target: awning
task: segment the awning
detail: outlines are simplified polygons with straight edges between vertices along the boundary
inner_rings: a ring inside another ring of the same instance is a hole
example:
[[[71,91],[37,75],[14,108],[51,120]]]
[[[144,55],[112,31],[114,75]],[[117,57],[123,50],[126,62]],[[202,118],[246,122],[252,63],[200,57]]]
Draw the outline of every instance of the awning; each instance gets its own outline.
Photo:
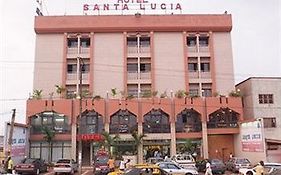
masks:
[[[272,143],[281,144],[281,140],[271,139],[266,139],[264,140],[268,143]]]

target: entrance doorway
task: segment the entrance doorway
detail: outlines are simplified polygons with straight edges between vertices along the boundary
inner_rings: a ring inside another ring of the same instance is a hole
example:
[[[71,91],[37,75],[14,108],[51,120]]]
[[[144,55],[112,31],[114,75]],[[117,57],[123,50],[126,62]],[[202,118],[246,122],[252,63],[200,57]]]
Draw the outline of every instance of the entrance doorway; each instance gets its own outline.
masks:
[[[145,140],[144,143],[143,147],[144,153],[144,160],[146,160],[151,157],[160,157],[164,158],[166,155],[169,156],[170,156],[170,140]]]
[[[90,146],[91,145],[90,142],[82,142],[82,165],[85,166],[90,166],[91,164],[90,158],[91,156],[90,151],[91,153]]]

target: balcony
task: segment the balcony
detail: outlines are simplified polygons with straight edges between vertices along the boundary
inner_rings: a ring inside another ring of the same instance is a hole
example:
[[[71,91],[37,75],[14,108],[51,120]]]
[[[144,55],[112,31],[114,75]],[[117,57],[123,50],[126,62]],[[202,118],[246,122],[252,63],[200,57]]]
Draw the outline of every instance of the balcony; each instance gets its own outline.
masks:
[[[71,129],[69,128],[71,128],[70,125],[42,125],[38,126],[34,125],[35,126],[31,126],[30,133],[33,134],[44,134],[44,133],[42,129],[44,127],[46,127],[50,129],[51,130],[55,131],[56,134],[61,134],[70,133]]]
[[[195,72],[188,72],[189,79],[198,79],[199,77],[199,72],[197,71]]]
[[[150,53],[150,45],[140,45],[140,49],[139,52],[142,53]]]
[[[127,50],[128,53],[131,54],[136,54],[138,51],[137,45],[128,45]]]
[[[70,58],[77,57],[78,52],[78,48],[76,47],[68,47],[67,50],[67,57]],[[80,56],[84,58],[85,57],[89,57],[90,52],[90,48],[88,47],[81,47],[80,50]]]
[[[77,82],[77,73],[68,73],[66,77],[66,83],[69,84],[76,84]],[[89,82],[89,73],[84,73],[83,72],[82,77],[83,84],[88,84]]]
[[[200,46],[199,48],[199,52],[209,52],[209,48],[207,44],[206,46]]]
[[[141,72],[140,75],[140,79],[145,80],[150,80],[151,78],[151,72]]]
[[[197,52],[197,47],[195,46],[188,46],[187,48],[188,52],[194,53]]]
[[[137,71],[135,72],[128,72],[127,75],[127,79],[130,80],[137,80],[138,79],[138,75]]]
[[[211,72],[201,72],[200,74],[202,79],[211,79]]]

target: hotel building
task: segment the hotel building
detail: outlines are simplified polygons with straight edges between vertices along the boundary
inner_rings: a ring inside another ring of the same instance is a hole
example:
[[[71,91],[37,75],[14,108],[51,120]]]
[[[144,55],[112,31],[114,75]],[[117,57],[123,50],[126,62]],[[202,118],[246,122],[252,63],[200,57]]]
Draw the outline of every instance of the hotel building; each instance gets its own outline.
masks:
[[[206,15],[143,15],[84,16],[41,16],[35,17],[36,46],[35,53],[34,90],[43,90],[43,97],[38,99],[38,95],[27,101],[27,122],[30,127],[30,156],[46,158],[48,154],[48,144],[44,139],[41,127],[48,127],[56,132],[52,145],[51,152],[53,161],[63,157],[77,158],[78,139],[82,137],[82,161],[84,165],[92,163],[94,153],[98,148],[97,138],[104,130],[114,135],[119,133],[120,139],[116,144],[116,149],[119,154],[127,155],[134,154],[133,147],[134,141],[131,136],[132,131],[147,135],[137,150],[139,162],[152,155],[155,150],[159,150],[162,154],[174,155],[181,150],[183,144],[187,138],[198,144],[197,158],[219,158],[226,161],[230,154],[235,152],[234,136],[239,134],[239,124],[243,119],[241,97],[228,97],[229,93],[235,89],[234,80],[231,38],[232,20],[230,14]],[[80,120],[80,99],[77,98],[80,88],[83,93],[81,108],[82,115]],[[66,92],[57,94],[54,92],[65,88]],[[62,88],[56,89],[55,84]]]

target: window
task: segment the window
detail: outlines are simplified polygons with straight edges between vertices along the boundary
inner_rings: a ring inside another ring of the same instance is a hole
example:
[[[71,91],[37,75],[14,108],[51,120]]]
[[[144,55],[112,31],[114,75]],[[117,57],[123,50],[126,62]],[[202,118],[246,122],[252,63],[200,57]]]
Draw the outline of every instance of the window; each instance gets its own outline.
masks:
[[[82,73],[88,73],[89,71],[90,65],[89,64],[85,64],[81,66],[83,67],[81,69]]]
[[[208,47],[208,45],[209,37],[205,36],[204,37],[200,36],[199,39],[199,46],[202,47]]]
[[[140,71],[143,72],[150,72],[151,68],[151,67],[150,63],[141,63],[140,66]]]
[[[196,36],[189,36],[191,37],[187,37],[187,43],[188,47],[195,47],[196,45]]]
[[[140,46],[147,47],[151,46],[150,45],[150,38],[148,37],[141,37],[140,40]]]
[[[198,64],[196,63],[188,63],[188,68],[189,72],[194,72],[198,71]]]
[[[137,63],[128,63],[127,66],[127,71],[130,72],[137,72],[138,68],[138,67]]]
[[[210,63],[200,63],[202,73],[203,72],[210,72]]]
[[[78,46],[78,39],[76,38],[68,38],[68,46],[69,48],[73,48]]]
[[[259,104],[273,104],[273,94],[259,94],[258,98],[259,96]]]
[[[276,118],[263,118],[264,124],[264,128],[276,128]]]
[[[81,38],[81,42],[80,40],[81,44],[81,47],[88,48],[90,45],[90,38]]]
[[[137,46],[137,38],[135,37],[131,37],[127,38],[127,45],[133,47],[133,46]]]
[[[77,67],[77,65],[75,64],[68,64],[67,67],[67,73],[71,73],[70,74],[72,73],[76,73]]]

